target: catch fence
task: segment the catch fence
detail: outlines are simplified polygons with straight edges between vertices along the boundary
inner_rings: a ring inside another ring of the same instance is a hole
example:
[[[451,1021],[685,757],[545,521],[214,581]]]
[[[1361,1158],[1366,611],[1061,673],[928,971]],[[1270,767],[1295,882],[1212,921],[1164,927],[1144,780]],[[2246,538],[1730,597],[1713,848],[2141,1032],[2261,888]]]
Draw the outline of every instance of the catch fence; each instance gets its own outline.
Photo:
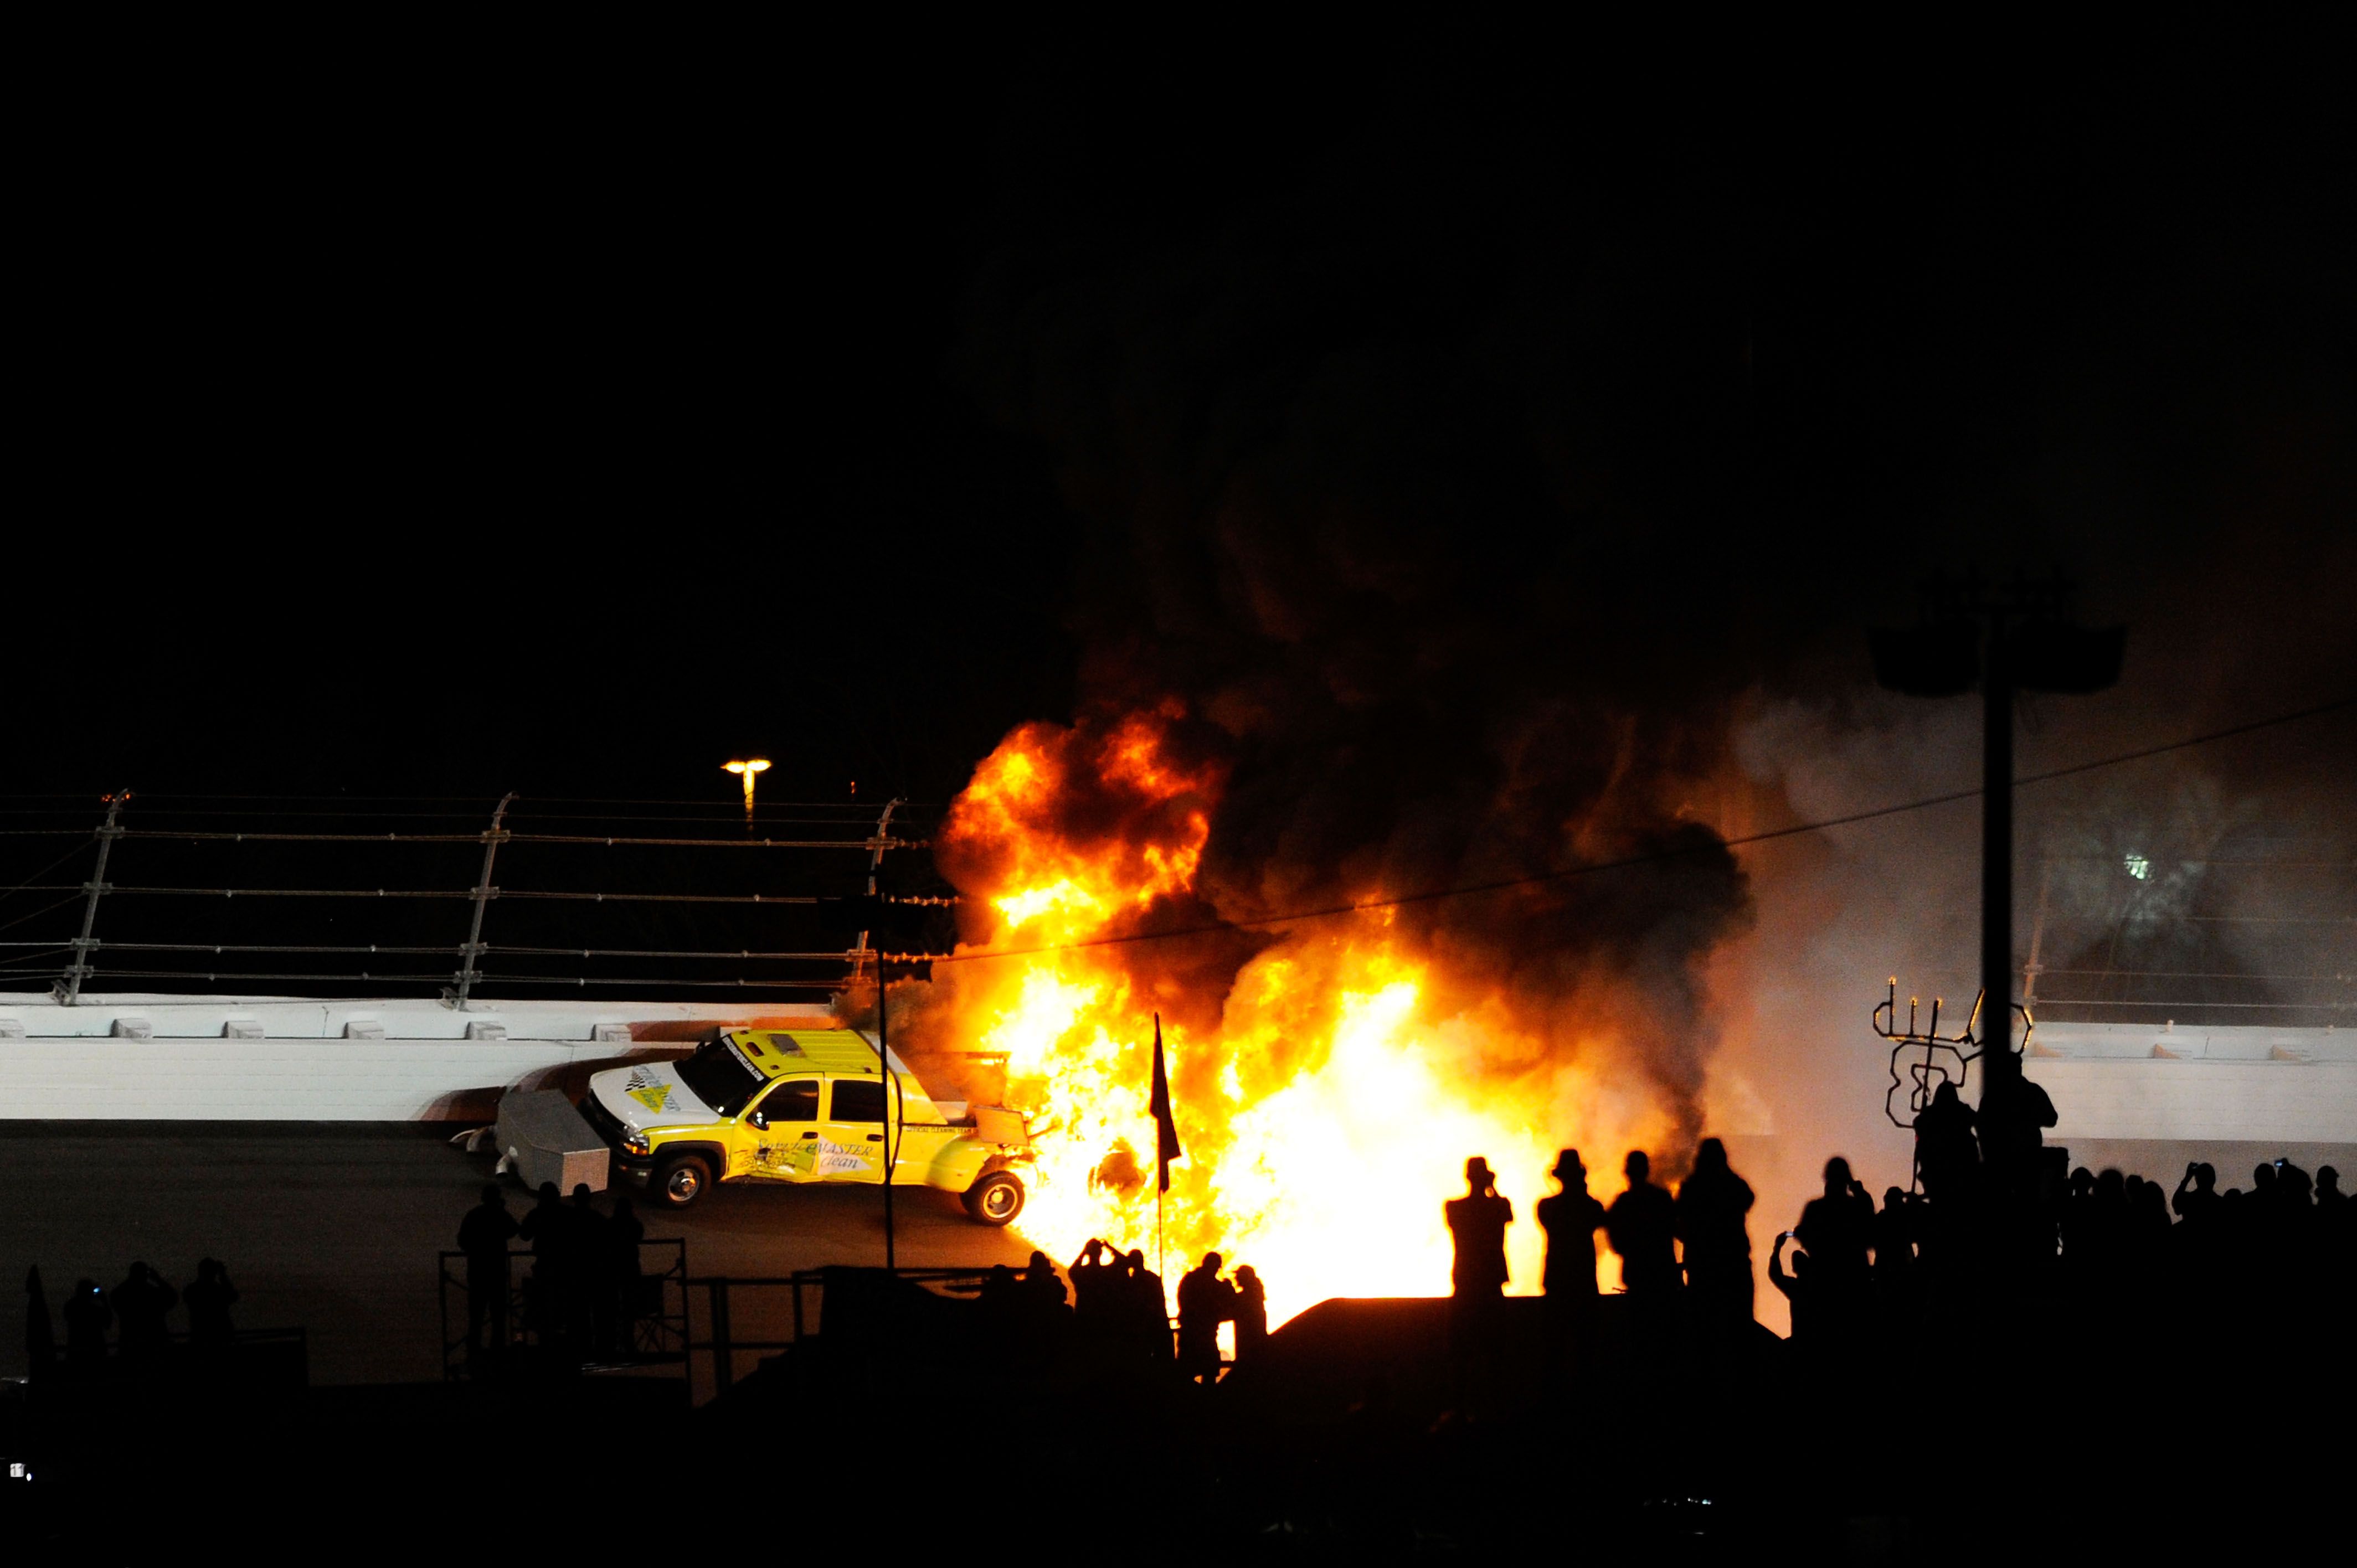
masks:
[[[2036,890],[2026,914],[2026,945],[2020,955],[2021,994],[2041,1022],[2328,1027],[2357,1022],[2357,865],[2341,841],[2238,833],[2196,848],[2040,856],[2029,865]]]
[[[946,945],[952,894],[931,869],[926,810],[898,800],[870,805],[788,803],[742,814],[675,802],[525,801],[511,794],[472,813],[394,803],[216,806],[196,797],[145,797],[125,791],[104,799],[93,822],[88,805],[6,806],[0,842],[0,990],[48,987],[67,1005],[93,990],[406,994],[427,990],[461,1007],[481,995],[601,990],[655,999],[724,991],[831,995],[869,982],[878,955],[893,945],[920,951]],[[66,852],[41,865],[40,851],[62,842]]]

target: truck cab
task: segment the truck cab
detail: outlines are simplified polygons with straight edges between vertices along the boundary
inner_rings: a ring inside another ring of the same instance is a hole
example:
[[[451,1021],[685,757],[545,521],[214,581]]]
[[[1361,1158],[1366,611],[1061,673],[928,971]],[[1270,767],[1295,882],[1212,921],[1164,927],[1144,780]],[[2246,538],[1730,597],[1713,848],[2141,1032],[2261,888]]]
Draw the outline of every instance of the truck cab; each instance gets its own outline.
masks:
[[[592,1077],[581,1112],[611,1149],[618,1176],[649,1188],[668,1207],[686,1208],[714,1182],[882,1184],[888,1162],[894,1185],[930,1187],[960,1194],[969,1216],[986,1225],[1006,1226],[1020,1213],[1039,1165],[1021,1114],[1005,1108],[934,1101],[899,1058],[882,1053],[856,1030],[764,1030],[726,1029],[682,1060],[613,1069]]]

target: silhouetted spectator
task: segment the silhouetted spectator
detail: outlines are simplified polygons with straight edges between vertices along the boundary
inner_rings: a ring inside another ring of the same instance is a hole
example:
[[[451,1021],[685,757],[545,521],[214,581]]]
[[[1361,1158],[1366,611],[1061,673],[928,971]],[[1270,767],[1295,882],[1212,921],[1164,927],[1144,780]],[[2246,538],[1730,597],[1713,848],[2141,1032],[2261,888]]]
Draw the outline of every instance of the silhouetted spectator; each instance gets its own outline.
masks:
[[[2132,1284],[2154,1292],[2165,1286],[2171,1227],[2168,1196],[2157,1182],[2136,1181],[2130,1195],[2126,1215],[2125,1260]]]
[[[1268,1332],[1265,1288],[1254,1267],[1241,1264],[1235,1272],[1234,1360],[1239,1367],[1256,1362],[1265,1351]]]
[[[1910,1194],[1894,1185],[1886,1190],[1882,1208],[1874,1218],[1872,1234],[1874,1253],[1872,1270],[1875,1294],[1886,1319],[1903,1320],[1910,1316],[1920,1302],[1918,1267],[1914,1247],[1916,1219]]]
[[[1476,1410],[1488,1408],[1499,1381],[1499,1338],[1492,1327],[1501,1310],[1502,1289],[1510,1278],[1504,1235],[1513,1218],[1512,1204],[1500,1194],[1486,1158],[1476,1156],[1466,1161],[1467,1195],[1444,1202],[1444,1217],[1453,1242],[1452,1289],[1447,1326],[1448,1345],[1461,1409]]]
[[[1549,1302],[1578,1310],[1593,1302],[1598,1293],[1595,1234],[1606,1222],[1606,1208],[1587,1188],[1587,1171],[1577,1149],[1561,1150],[1552,1174],[1561,1184],[1561,1191],[1540,1199],[1534,1206],[1534,1215],[1547,1238],[1542,1284]]]
[[[2339,1173],[2335,1166],[2328,1164],[2319,1165],[2315,1181],[2315,1207],[2329,1216],[2337,1216],[2344,1223],[2350,1197],[2341,1189]]]
[[[975,1294],[985,1355],[1012,1360],[1017,1353],[1023,1328],[1023,1300],[1020,1282],[1009,1265],[995,1263],[985,1274]]]
[[[2089,1197],[2078,1215],[2069,1240],[2076,1262],[2069,1272],[2079,1288],[2091,1294],[2099,1305],[2106,1309],[2115,1303],[2132,1274],[2136,1251],[2134,1211],[2125,1174],[2108,1166],[2098,1174]]]
[[[104,1366],[107,1333],[115,1316],[100,1286],[89,1278],[79,1279],[60,1311],[67,1333],[66,1366],[69,1372],[85,1379],[97,1376]]]
[[[564,1337],[565,1313],[576,1257],[576,1226],[554,1181],[539,1186],[535,1205],[518,1223],[518,1235],[530,1245],[535,1261],[527,1287],[528,1317],[533,1332],[544,1345],[559,1342]]]
[[[1854,1179],[1846,1159],[1835,1155],[1824,1167],[1822,1195],[1806,1204],[1793,1235],[1809,1257],[1806,1289],[1824,1339],[1848,1342],[1861,1337],[1867,1328],[1871,1298],[1870,1255],[1874,1223],[1873,1202],[1862,1185]]]
[[[192,1352],[204,1359],[218,1359],[227,1354],[235,1337],[229,1309],[238,1301],[238,1294],[227,1274],[224,1263],[208,1257],[199,1262],[195,1278],[182,1294],[189,1320],[189,1337]]]
[[[1124,1272],[1118,1262],[1108,1262],[1109,1248],[1103,1240],[1092,1238],[1068,1268],[1076,1327],[1086,1334],[1102,1337],[1111,1333],[1121,1316],[1122,1278]]]
[[[2122,1220],[2122,1238],[2124,1251],[2133,1251],[2138,1241],[2147,1203],[2143,1191],[2148,1184],[2140,1175],[2130,1173],[2125,1176],[2124,1203]]]
[[[1066,1305],[1066,1287],[1045,1253],[1035,1250],[1016,1282],[1017,1337],[1016,1351],[1018,1366],[1028,1374],[1043,1371],[1053,1365],[1065,1340],[1071,1316]]]
[[[616,1194],[612,1214],[603,1221],[599,1234],[606,1261],[600,1302],[610,1321],[599,1329],[599,1343],[607,1351],[627,1355],[636,1348],[636,1327],[644,1312],[640,1243],[644,1238],[644,1226],[636,1215],[634,1203],[628,1194]]]
[[[1026,1297],[1033,1313],[1049,1317],[1060,1317],[1067,1302],[1067,1290],[1050,1261],[1044,1252],[1035,1250],[1031,1253],[1023,1275]]]
[[[1513,1217],[1511,1203],[1497,1193],[1494,1177],[1484,1157],[1469,1158],[1465,1167],[1469,1194],[1444,1203],[1444,1216],[1452,1238],[1454,1255],[1451,1276],[1453,1294],[1459,1298],[1472,1296],[1497,1297],[1509,1279],[1504,1234]]]
[[[168,1340],[167,1316],[178,1300],[178,1291],[144,1262],[132,1262],[124,1279],[110,1294],[110,1303],[119,1325],[119,1344],[126,1367],[151,1368],[163,1359]]]
[[[605,1305],[619,1283],[610,1273],[614,1259],[608,1239],[606,1220],[595,1208],[594,1194],[587,1183],[577,1183],[573,1189],[568,1212],[571,1232],[566,1243],[571,1254],[561,1290],[564,1299],[564,1338],[576,1350],[603,1351],[610,1342],[611,1322]]]
[[[1755,1200],[1751,1187],[1730,1168],[1721,1140],[1712,1137],[1699,1143],[1693,1170],[1680,1186],[1674,1203],[1674,1230],[1683,1249],[1688,1299],[1702,1315],[1724,1326],[1750,1323],[1753,1316],[1753,1284],[1746,1218]]]
[[[1841,1289],[1851,1277],[1861,1282],[1867,1276],[1873,1231],[1874,1207],[1862,1184],[1855,1180],[1846,1158],[1835,1156],[1824,1165],[1822,1195],[1807,1203],[1793,1234],[1812,1260],[1811,1270],[1828,1289]]]
[[[1125,1337],[1150,1366],[1167,1367],[1173,1357],[1173,1345],[1168,1302],[1162,1276],[1146,1267],[1142,1249],[1133,1249],[1126,1256],[1124,1283],[1125,1318],[1130,1329]]]
[[[457,1246],[465,1255],[468,1352],[471,1359],[487,1351],[503,1352],[510,1340],[509,1314],[510,1290],[508,1253],[511,1242],[518,1235],[518,1224],[506,1209],[504,1194],[499,1183],[484,1184],[478,1203],[460,1222]]]
[[[1607,1231],[1610,1245],[1620,1259],[1623,1287],[1634,1298],[1665,1298],[1674,1294],[1681,1281],[1674,1249],[1675,1208],[1670,1193],[1650,1182],[1650,1158],[1643,1151],[1631,1151],[1623,1161],[1627,1187],[1608,1210]]]
[[[2056,1125],[2060,1118],[2047,1092],[2016,1066],[2011,1070],[1988,1071],[1976,1117],[1984,1179],[2000,1199],[2019,1199],[2034,1190],[2043,1131]]]
[[[1795,1231],[1781,1233],[1771,1252],[1768,1272],[1770,1282],[1790,1302],[1791,1337],[1795,1345],[1813,1350],[1820,1348],[1823,1337],[1819,1329],[1818,1293],[1806,1252],[1795,1252],[1791,1273],[1783,1266],[1783,1251],[1786,1243],[1795,1239]]]
[[[2171,1198],[2171,1207],[2178,1217],[2189,1223],[2201,1223],[2212,1218],[2220,1199],[2216,1190],[2214,1167],[2205,1163],[2194,1162],[2189,1164]]]
[[[1216,1381],[1221,1369],[1217,1334],[1220,1324],[1232,1322],[1236,1314],[1236,1289],[1219,1277],[1224,1261],[1219,1252],[1209,1252],[1197,1267],[1182,1276],[1178,1292],[1178,1360],[1180,1378],[1208,1386]]]
[[[37,1380],[44,1380],[55,1366],[55,1340],[45,1288],[38,1266],[28,1267],[26,1286],[25,1345],[28,1377]]]
[[[1914,1120],[1916,1169],[1927,1198],[1934,1204],[1967,1198],[1975,1185],[1980,1155],[1975,1137],[1975,1113],[1962,1101],[1953,1081],[1942,1081],[1934,1091],[1931,1103]]]

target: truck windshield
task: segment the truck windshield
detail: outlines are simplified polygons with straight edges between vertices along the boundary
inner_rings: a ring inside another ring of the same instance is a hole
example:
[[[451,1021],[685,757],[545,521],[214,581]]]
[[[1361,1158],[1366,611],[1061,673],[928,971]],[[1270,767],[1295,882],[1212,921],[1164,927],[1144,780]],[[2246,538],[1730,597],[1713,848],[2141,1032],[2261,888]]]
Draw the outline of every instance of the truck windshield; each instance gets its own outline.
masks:
[[[677,1066],[680,1077],[694,1094],[721,1116],[735,1116],[768,1079],[747,1061],[733,1042],[725,1037],[705,1044]]]

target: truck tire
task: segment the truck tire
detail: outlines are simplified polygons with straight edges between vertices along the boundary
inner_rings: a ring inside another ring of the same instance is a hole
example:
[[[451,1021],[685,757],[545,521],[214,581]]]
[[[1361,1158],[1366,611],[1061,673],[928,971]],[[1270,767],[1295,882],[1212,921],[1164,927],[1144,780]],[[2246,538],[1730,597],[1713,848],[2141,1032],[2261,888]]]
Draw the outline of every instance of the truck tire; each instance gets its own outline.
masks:
[[[1012,1173],[1001,1170],[985,1175],[963,1196],[963,1202],[970,1217],[980,1223],[994,1227],[1005,1227],[1020,1215],[1027,1196],[1020,1179]]]
[[[672,1208],[683,1208],[694,1203],[712,1183],[712,1174],[709,1163],[700,1155],[687,1155],[670,1160],[658,1168],[653,1187],[662,1205]]]

